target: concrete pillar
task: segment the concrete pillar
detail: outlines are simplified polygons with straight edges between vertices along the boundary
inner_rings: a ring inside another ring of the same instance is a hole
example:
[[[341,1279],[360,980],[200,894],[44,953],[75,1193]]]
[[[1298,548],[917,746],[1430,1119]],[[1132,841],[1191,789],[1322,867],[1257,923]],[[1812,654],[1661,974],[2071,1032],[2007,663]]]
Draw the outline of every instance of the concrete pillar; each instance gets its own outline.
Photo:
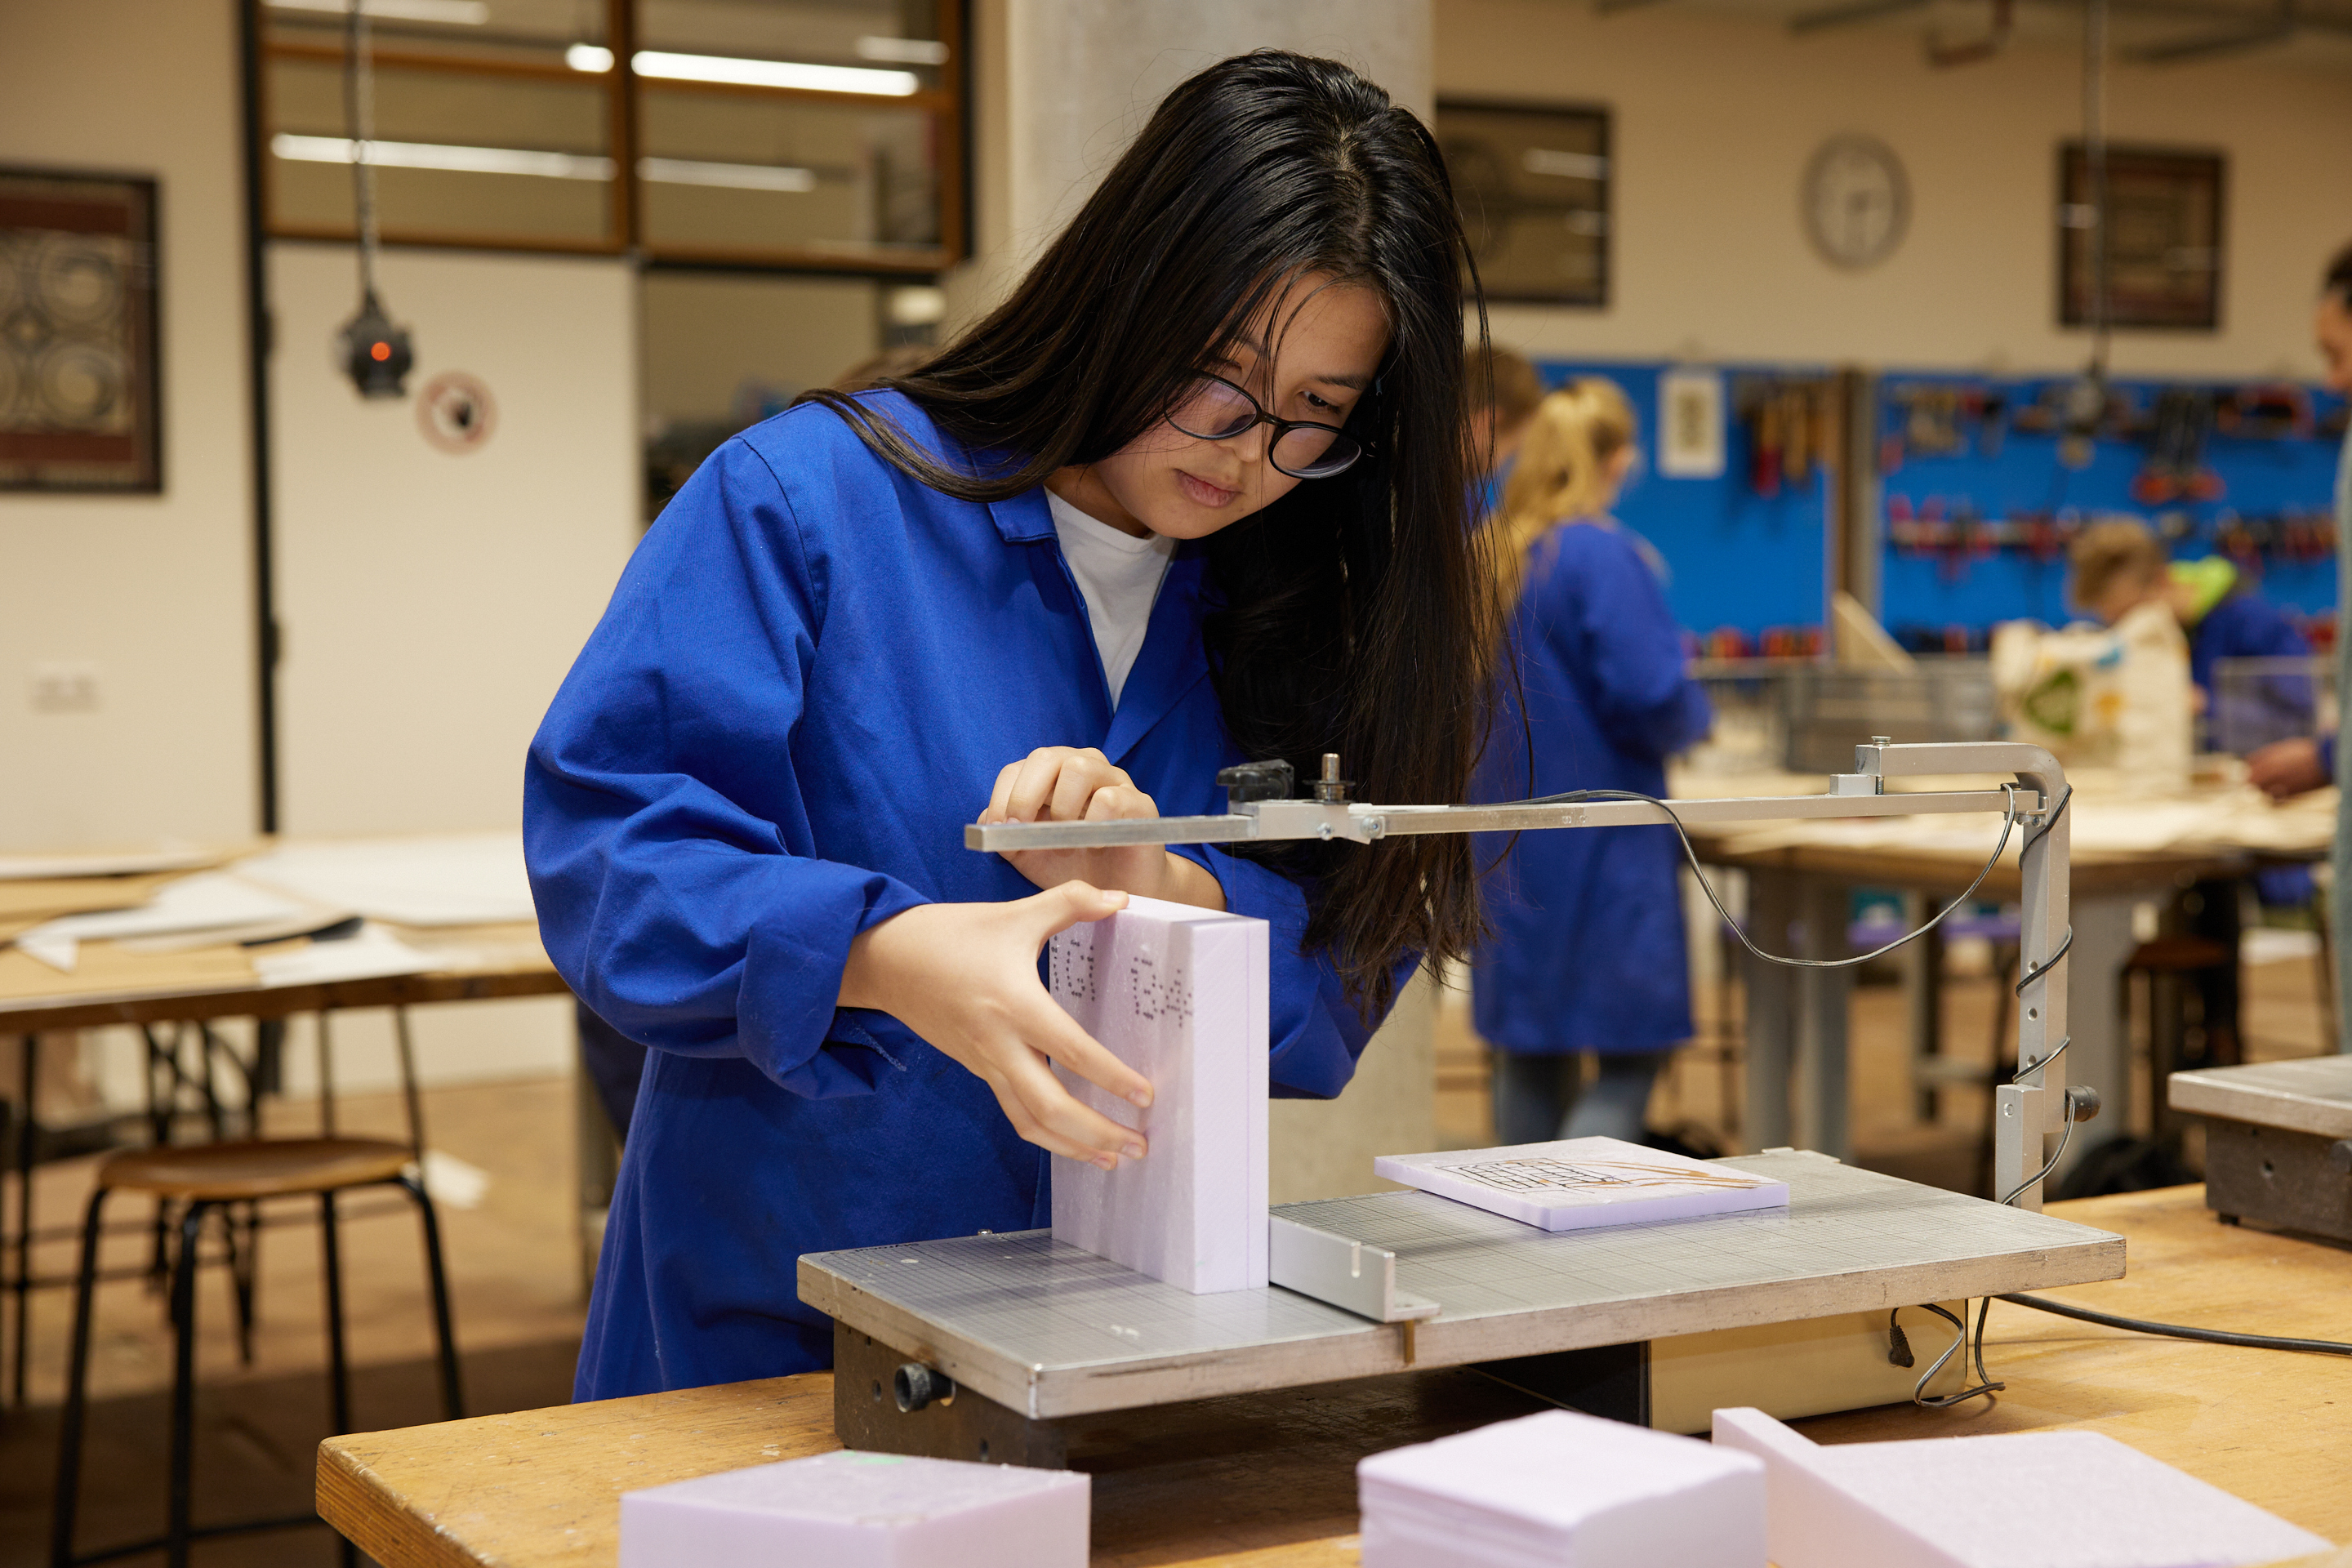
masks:
[[[1433,105],[1433,6],[1427,0],[980,0],[972,13],[976,258],[948,282],[950,333],[992,304],[1075,211],[1171,89],[1198,70],[1234,54],[1269,46],[1339,59],[1384,87],[1394,99],[1427,119]],[[1371,1191],[1381,1185],[1370,1173],[1374,1154],[1429,1150],[1434,1143],[1432,992],[1424,976],[1415,981],[1368,1050],[1356,1080],[1337,1102],[1276,1101],[1273,1109],[1272,1188],[1276,1202]]]
[[[1217,60],[1259,47],[1281,47],[1339,59],[1385,88],[1395,100],[1427,119],[1433,104],[1432,0],[975,0],[969,30],[973,54],[975,258],[949,280],[948,333],[987,308],[1066,222],[1173,86]]]

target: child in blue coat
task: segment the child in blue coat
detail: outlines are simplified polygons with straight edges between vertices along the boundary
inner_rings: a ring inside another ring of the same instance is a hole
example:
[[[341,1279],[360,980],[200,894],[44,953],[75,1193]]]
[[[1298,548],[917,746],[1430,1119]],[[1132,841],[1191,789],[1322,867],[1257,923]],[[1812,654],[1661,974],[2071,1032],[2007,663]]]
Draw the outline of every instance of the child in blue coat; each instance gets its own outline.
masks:
[[[1232,910],[1272,922],[1271,1077],[1279,1093],[1333,1096],[1419,955],[1465,952],[1477,922],[1469,846],[1432,837],[1380,844],[972,854],[964,825],[1222,811],[1221,766],[1278,756],[1305,770],[1333,751],[1373,799],[1461,800],[1475,750],[1492,598],[1464,511],[1462,234],[1431,134],[1375,87],[1334,63],[1267,51],[1223,62],[1181,86],[1005,304],[923,366],[858,396],[824,394],[730,440],[693,477],[649,532],[531,745],[525,781],[527,846],[547,949],[584,1005],[649,1051],[601,1256],[575,1392],[586,1399],[797,1372],[830,1363],[830,1321],[796,1299],[799,1254],[1047,1224],[1049,1152],[1105,1166],[1150,1156],[1141,1134],[1066,1093],[1053,1063],[1147,1108],[1152,1087],[1081,1031],[1040,983],[1042,944],[1139,894]]]
[[[1680,636],[1664,600],[1655,551],[1606,515],[1636,457],[1633,410],[1612,381],[1584,378],[1545,398],[1526,428],[1492,529],[1516,606],[1511,615],[1495,739],[1481,770],[1481,799],[1508,799],[1581,789],[1612,789],[1664,796],[1665,758],[1706,735],[1712,717],[1704,695],[1686,674]],[[1481,866],[1498,859],[1487,879],[1486,913],[1493,933],[1478,949],[1472,976],[1475,1026],[1493,1049],[1493,1100],[1498,1142],[1507,1145],[1596,1134],[1638,1141],[1652,1085],[1669,1053],[1692,1034],[1685,936],[1677,879],[1682,856],[1672,828],[1663,826],[1481,836]],[[1598,1082],[1580,1092],[1583,1051],[1598,1055]]]

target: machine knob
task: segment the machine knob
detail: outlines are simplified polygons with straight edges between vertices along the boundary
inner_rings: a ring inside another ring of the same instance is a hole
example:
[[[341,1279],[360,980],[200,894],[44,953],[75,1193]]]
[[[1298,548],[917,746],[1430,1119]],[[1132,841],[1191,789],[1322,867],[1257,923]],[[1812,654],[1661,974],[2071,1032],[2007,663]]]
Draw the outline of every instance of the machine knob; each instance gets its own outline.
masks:
[[[940,1372],[917,1362],[901,1364],[893,1374],[893,1386],[897,1407],[903,1413],[913,1413],[936,1403],[943,1406],[952,1402],[956,1393],[955,1382]]]
[[[1291,795],[1295,779],[1294,771],[1288,762],[1276,759],[1238,764],[1221,769],[1216,776],[1217,784],[1228,790],[1229,801],[1234,805],[1266,799],[1285,799]]]
[[[2102,1098],[2096,1089],[2089,1086],[2075,1085],[2066,1088],[2067,1116],[2071,1121],[2080,1122],[2095,1119],[2102,1108]]]

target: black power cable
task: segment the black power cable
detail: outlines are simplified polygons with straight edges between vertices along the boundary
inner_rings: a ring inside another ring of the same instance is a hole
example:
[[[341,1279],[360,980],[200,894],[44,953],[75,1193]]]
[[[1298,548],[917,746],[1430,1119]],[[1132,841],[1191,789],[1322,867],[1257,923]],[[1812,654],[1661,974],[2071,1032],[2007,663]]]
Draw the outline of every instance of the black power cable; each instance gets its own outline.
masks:
[[[2352,1356],[2352,1343],[2321,1340],[2259,1335],[2154,1321],[2100,1312],[2024,1294],[2005,1294],[1999,1298],[2006,1302],[2083,1321],[2153,1335],[2240,1347],[2337,1355]]]

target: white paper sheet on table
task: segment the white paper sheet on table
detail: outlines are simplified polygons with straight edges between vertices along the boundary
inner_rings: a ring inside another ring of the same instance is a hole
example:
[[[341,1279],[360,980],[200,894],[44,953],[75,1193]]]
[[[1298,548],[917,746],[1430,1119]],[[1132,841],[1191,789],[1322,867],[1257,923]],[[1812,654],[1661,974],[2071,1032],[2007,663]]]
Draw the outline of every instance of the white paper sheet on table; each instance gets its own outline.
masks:
[[[198,874],[163,885],[150,902],[137,907],[61,917],[18,934],[16,944],[28,954],[65,973],[77,969],[79,942],[224,931],[295,919],[305,913],[304,907],[278,894],[221,873]]]
[[[238,864],[237,874],[305,898],[397,924],[425,927],[500,923],[533,920],[535,913],[519,831],[290,845]]]
[[[219,851],[189,847],[143,851],[69,855],[34,855],[0,857],[0,881],[134,875],[201,868],[217,863],[222,858]]]
[[[254,970],[265,988],[322,984],[409,973],[427,973],[446,966],[446,958],[413,947],[384,928],[364,923],[356,935],[346,939],[312,942],[283,952],[257,951],[253,959]]]

